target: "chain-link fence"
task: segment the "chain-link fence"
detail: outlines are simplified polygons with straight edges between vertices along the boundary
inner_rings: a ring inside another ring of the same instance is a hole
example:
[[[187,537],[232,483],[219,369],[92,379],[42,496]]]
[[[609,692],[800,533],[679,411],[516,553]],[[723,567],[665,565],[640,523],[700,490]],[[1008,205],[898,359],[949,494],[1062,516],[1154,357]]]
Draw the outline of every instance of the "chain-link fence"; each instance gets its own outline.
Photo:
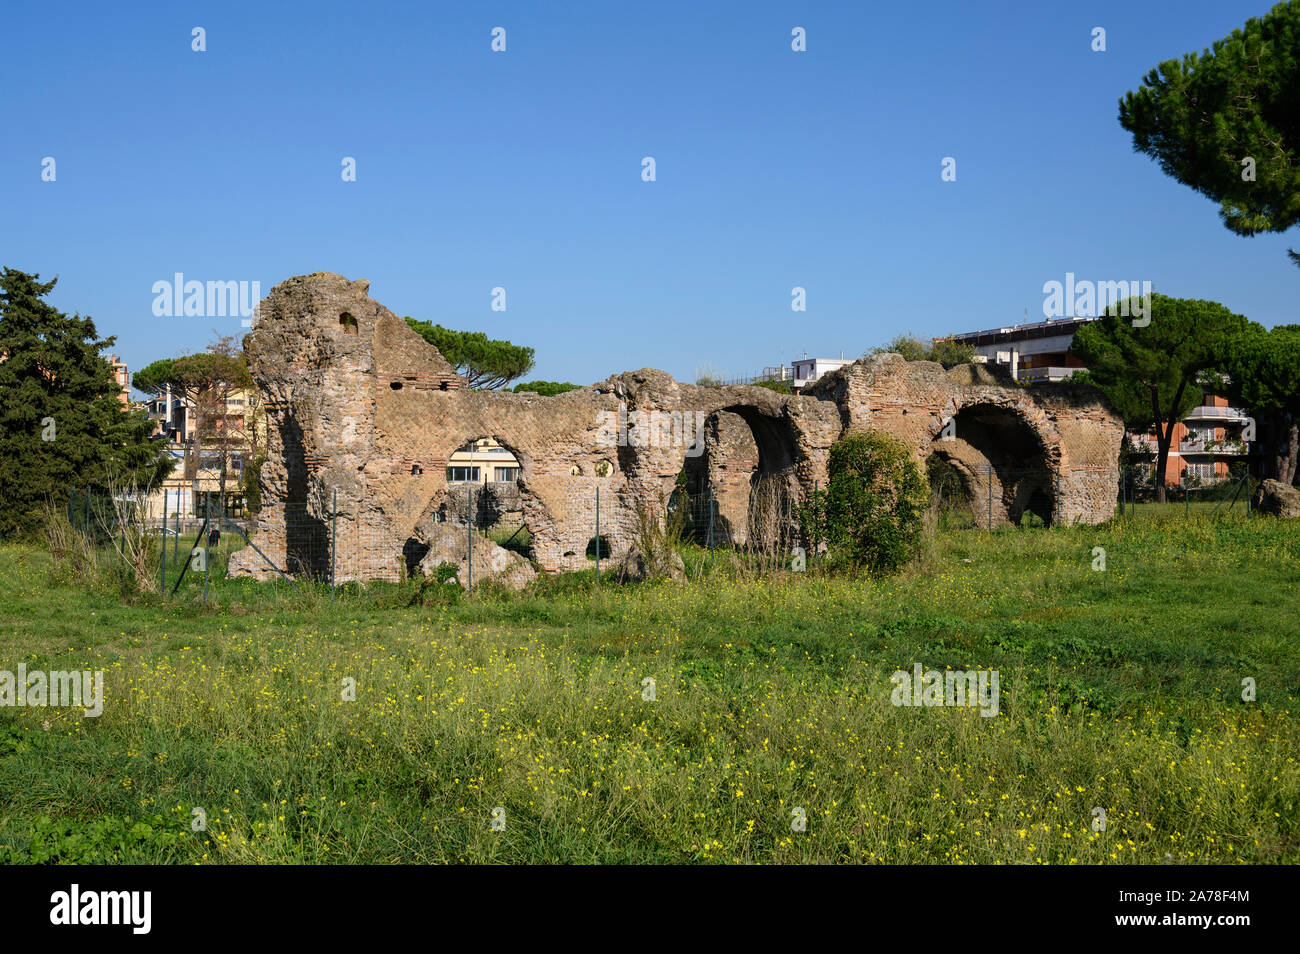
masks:
[[[515,487],[453,486],[432,519],[446,530],[416,534],[404,542],[399,560],[388,526],[368,526],[329,489],[311,499],[282,502],[283,524],[255,541],[248,525],[227,515],[217,495],[195,494],[190,512],[181,513],[179,495],[130,496],[86,489],[70,493],[66,521],[82,548],[140,580],[150,577],[147,588],[171,599],[208,600],[217,587],[230,598],[267,582],[285,594],[315,591],[333,598],[378,579],[398,583],[438,571],[469,589],[500,570],[504,560],[496,549],[474,543],[484,539],[528,562],[534,560],[533,543]],[[705,481],[694,488],[680,481],[665,502],[663,518],[672,540],[709,552],[725,551],[776,566],[807,545],[809,506],[822,496],[818,486],[807,500],[788,472],[717,484]],[[970,467],[934,458],[927,462],[932,517],[938,530],[1045,527],[1075,522],[1099,490],[1104,497],[1109,478],[1099,475],[1058,476],[1045,468]],[[1213,479],[1202,479],[1189,469],[1160,497],[1149,466],[1122,466],[1110,514],[1122,518],[1147,513],[1249,515],[1255,482],[1245,461]],[[573,508],[591,517],[584,556],[597,576],[612,569],[614,526],[627,544],[628,517],[613,500],[592,488],[590,505]]]
[[[995,529],[1001,527],[1045,527],[1073,522],[1085,516],[1080,506],[1067,506],[1067,492],[1087,501],[1087,486],[1082,492],[1071,486],[1071,478],[1063,478],[1044,468],[1000,468],[989,465],[969,467],[933,457],[928,463],[932,513],[938,529]]]
[[[1253,476],[1251,463],[1244,459],[1213,470],[1206,466],[1205,472],[1185,466],[1174,481],[1165,480],[1163,500],[1154,467],[1148,463],[1121,466],[1118,493],[1118,509],[1120,514],[1133,516],[1145,513],[1191,516],[1197,514],[1249,516],[1252,508],[1252,496],[1259,481]]]
[[[245,525],[227,514],[217,493],[185,495],[173,492],[135,493],[76,487],[70,491],[62,522],[48,529],[50,546],[56,562],[75,561],[91,576],[108,574],[134,590],[161,594],[165,599],[208,599],[216,584],[227,581],[230,556],[246,548],[261,553],[249,538]],[[266,564],[286,591],[300,587],[291,574],[263,554]],[[330,561],[326,550],[323,561]]]

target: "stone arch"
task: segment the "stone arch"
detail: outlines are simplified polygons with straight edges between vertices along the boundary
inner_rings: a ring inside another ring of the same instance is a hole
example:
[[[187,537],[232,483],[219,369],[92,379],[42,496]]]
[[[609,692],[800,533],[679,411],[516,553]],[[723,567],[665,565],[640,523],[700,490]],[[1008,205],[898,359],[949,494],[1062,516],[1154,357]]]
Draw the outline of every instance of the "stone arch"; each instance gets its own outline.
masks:
[[[974,524],[973,501],[977,498],[977,486],[982,486],[980,477],[972,465],[972,461],[961,455],[952,441],[943,441],[931,446],[929,455],[924,462],[925,469],[930,478],[931,504],[937,515],[946,515],[948,525],[964,526],[967,520]]]
[[[952,417],[955,427],[946,434],[942,423],[937,429],[929,449],[946,461],[966,477],[976,525],[984,527],[1006,524],[1018,525],[1032,514],[1046,524],[1054,523],[1058,510],[1056,477],[1060,464],[1059,439],[1029,418],[1024,409],[1012,403],[994,400],[982,400],[977,398],[958,407]]]
[[[793,538],[796,528],[795,508],[801,493],[795,467],[799,454],[797,438],[788,419],[747,403],[728,403],[706,413],[703,451],[697,455],[686,454],[677,484],[692,500],[693,535],[701,542],[748,547],[765,551],[782,548]]]
[[[520,511],[522,521],[527,525],[526,519],[522,519],[522,486],[531,472],[531,458],[515,441],[499,433],[484,432],[470,436],[448,449],[445,456],[447,467],[442,485],[431,499],[431,505],[438,506],[449,504],[448,513],[454,512],[456,522],[465,522],[467,500],[460,500],[456,490],[468,490],[472,484],[475,492],[475,526],[483,526],[507,512]],[[452,474],[456,453],[472,451],[483,458],[469,465],[478,469],[471,480],[455,479]],[[495,469],[515,466],[519,470],[513,479],[498,480]],[[496,447],[505,452],[499,461],[491,459]],[[474,450],[484,441],[490,442],[495,448]]]
[[[477,432],[456,440],[453,446],[436,448],[437,459],[443,466],[441,473],[425,473],[433,478],[431,491],[424,493],[420,517],[411,534],[402,544],[402,558],[409,574],[429,550],[421,540],[431,532],[427,524],[454,524],[465,529],[472,500],[474,527],[485,528],[504,519],[511,525],[522,524],[531,539],[535,539],[540,528],[550,524],[550,518],[544,503],[527,489],[527,480],[532,470],[532,458],[518,443],[496,431]],[[490,460],[479,464],[477,479],[465,481],[450,479],[449,473],[457,452],[477,445],[484,440],[489,440],[509,453],[500,465]],[[514,480],[496,481],[492,472],[484,472],[483,467],[516,466],[520,469]],[[517,521],[510,518],[517,513]]]

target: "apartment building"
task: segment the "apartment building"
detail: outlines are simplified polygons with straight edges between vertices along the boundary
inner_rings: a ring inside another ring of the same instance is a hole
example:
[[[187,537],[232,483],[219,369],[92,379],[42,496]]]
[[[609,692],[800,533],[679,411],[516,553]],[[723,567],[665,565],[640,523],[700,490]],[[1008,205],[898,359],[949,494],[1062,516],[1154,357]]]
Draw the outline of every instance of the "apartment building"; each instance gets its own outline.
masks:
[[[244,470],[266,446],[266,419],[255,392],[236,389],[225,396],[222,408],[208,408],[203,420],[204,434],[198,434],[200,416],[189,399],[168,391],[149,397],[143,406],[157,425],[156,439],[168,442],[168,452],[178,460],[172,473],[151,496],[149,502],[151,512],[200,516],[207,500],[234,518],[245,516],[246,508],[240,486]]]
[[[1242,435],[1251,420],[1244,409],[1230,406],[1226,398],[1206,393],[1201,404],[1193,409],[1188,416],[1174,425],[1166,474],[1166,485],[1181,485],[1185,481],[1191,485],[1210,483],[1228,478],[1232,461],[1245,459],[1251,447]],[[1148,471],[1153,469],[1158,441],[1153,430],[1147,434],[1130,436],[1131,443],[1142,456],[1139,466]]]
[[[449,457],[447,467],[447,479],[449,483],[469,484],[467,483],[513,482],[518,479],[520,471],[519,462],[510,451],[491,438],[483,438],[471,442],[458,450]]]
[[[1057,381],[1066,379],[1085,365],[1068,351],[1076,330],[1097,318],[1072,318],[1053,321],[1038,322],[953,335],[951,339],[957,343],[973,346],[977,356],[987,362],[1006,366],[1017,381]]]
[[[114,379],[120,390],[119,399],[124,406],[130,407],[132,403],[130,395],[130,376],[128,366],[115,354],[111,354],[108,360],[113,369]]]

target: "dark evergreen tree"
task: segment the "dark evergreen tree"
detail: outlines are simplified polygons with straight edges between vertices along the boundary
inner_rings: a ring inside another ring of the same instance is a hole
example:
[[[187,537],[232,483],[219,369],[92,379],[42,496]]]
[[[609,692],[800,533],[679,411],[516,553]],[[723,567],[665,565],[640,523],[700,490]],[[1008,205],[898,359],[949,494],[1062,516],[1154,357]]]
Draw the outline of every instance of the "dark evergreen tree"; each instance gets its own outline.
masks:
[[[1166,502],[1165,477],[1174,428],[1204,397],[1198,383],[1203,373],[1218,366],[1229,338],[1247,331],[1252,323],[1217,302],[1181,299],[1153,294],[1148,325],[1136,327],[1130,318],[1120,316],[1121,304],[1112,305],[1105,316],[1078,329],[1069,350],[1090,367],[1073,378],[1095,385],[1108,397],[1130,432],[1141,432],[1154,425],[1157,431],[1156,490],[1157,501]]]
[[[6,268],[0,276],[0,536],[12,536],[37,529],[45,500],[65,506],[72,488],[147,487],[162,479],[173,465],[159,444],[149,439],[153,428],[146,414],[125,407],[110,364],[100,353],[114,344],[115,338],[99,339],[92,318],[61,313],[45,300],[58,279],[42,283],[37,275]]]
[[[1133,135],[1135,149],[1157,160],[1165,173],[1219,203],[1221,218],[1228,229],[1243,236],[1284,231],[1300,221],[1300,1],[1280,3],[1204,51],[1161,63],[1147,74],[1139,91],[1127,93],[1120,103],[1120,124]],[[1300,266],[1300,253],[1290,251],[1291,258]]]

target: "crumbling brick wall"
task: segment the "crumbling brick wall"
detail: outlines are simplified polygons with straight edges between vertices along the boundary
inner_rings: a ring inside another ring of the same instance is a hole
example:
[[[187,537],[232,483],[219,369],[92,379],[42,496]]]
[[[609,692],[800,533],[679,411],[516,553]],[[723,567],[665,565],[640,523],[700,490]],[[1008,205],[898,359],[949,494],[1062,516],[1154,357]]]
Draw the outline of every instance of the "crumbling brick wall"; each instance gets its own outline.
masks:
[[[473,439],[490,437],[511,451],[520,464],[519,499],[537,563],[547,571],[583,568],[595,530],[596,490],[600,489],[600,531],[617,560],[632,546],[638,508],[654,510],[667,501],[689,458],[696,431],[710,419],[723,423],[706,468],[731,515],[739,506],[740,490],[756,472],[787,499],[800,499],[825,479],[829,447],[847,428],[876,427],[895,433],[926,458],[947,416],[957,416],[958,438],[968,423],[973,467],[981,456],[1004,467],[1007,448],[980,447],[982,421],[1008,420],[1033,468],[1062,488],[1055,508],[1059,518],[1097,522],[1113,515],[1120,423],[1094,394],[1080,389],[1023,389],[971,365],[949,371],[928,362],[907,363],[896,355],[874,356],[830,375],[801,397],[754,387],[699,387],[650,369],[618,374],[591,386],[551,397],[469,389],[442,356],[400,318],[368,296],[368,283],[325,272],[282,281],[263,302],[244,349],[268,410],[268,459],[262,471],[263,501],[252,538],[271,560],[293,572],[325,576],[332,561],[337,580],[400,579],[417,524],[448,504],[447,458]],[[274,572],[250,547],[231,557],[230,572],[265,577]],[[1015,507],[1014,488],[1004,505],[999,518],[1008,519]]]

